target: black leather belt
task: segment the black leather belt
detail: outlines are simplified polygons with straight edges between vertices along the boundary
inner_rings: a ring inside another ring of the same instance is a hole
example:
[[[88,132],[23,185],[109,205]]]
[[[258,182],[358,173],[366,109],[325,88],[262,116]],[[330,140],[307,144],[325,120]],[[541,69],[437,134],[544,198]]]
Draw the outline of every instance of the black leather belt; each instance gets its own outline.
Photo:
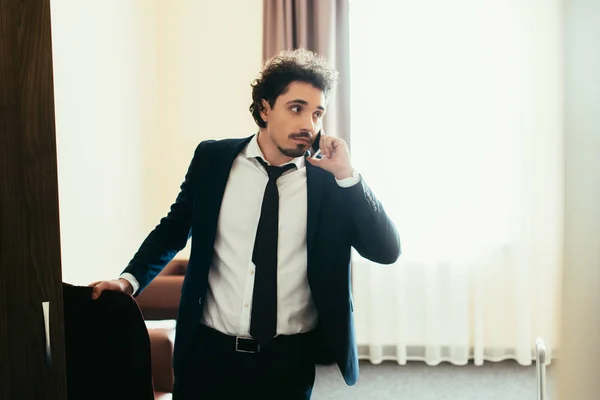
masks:
[[[298,346],[310,346],[311,333],[303,333],[292,335],[280,335],[275,337],[267,344],[262,348],[255,339],[246,337],[228,335],[200,323],[200,335],[220,346],[226,349],[231,349],[231,351],[243,353],[258,353],[266,351],[282,351],[298,349]]]

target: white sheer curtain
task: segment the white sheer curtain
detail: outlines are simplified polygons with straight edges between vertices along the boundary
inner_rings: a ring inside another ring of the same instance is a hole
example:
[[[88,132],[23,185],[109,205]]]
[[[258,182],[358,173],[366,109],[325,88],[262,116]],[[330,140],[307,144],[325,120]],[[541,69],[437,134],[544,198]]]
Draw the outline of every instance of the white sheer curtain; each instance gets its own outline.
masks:
[[[543,337],[551,351],[555,349],[562,227],[562,121],[560,51],[560,0],[352,0],[350,13],[352,153],[356,168],[361,172],[399,228],[404,251],[400,261],[392,267],[374,265],[355,254],[353,276],[359,355],[376,363],[389,358],[405,364],[407,360],[423,360],[432,365],[445,361],[457,364],[514,359],[524,366],[531,363],[535,337]]]

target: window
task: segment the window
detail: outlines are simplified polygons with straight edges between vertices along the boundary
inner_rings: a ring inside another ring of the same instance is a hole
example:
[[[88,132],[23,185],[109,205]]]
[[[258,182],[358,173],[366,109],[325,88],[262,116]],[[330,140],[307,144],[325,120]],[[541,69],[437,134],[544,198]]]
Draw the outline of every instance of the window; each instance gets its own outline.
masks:
[[[397,224],[403,243],[403,261],[459,262],[475,258],[490,250],[505,246],[527,247],[534,239],[554,244],[560,226],[562,160],[559,43],[559,3],[555,0],[420,0],[351,0],[351,112],[353,161]]]

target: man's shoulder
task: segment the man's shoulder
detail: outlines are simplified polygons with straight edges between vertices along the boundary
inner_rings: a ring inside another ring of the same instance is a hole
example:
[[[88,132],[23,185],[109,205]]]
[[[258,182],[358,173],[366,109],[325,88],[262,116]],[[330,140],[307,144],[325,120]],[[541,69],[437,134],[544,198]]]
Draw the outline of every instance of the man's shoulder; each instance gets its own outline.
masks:
[[[252,136],[245,138],[237,138],[221,139],[217,140],[213,139],[208,139],[201,142],[200,143],[195,150],[194,155],[191,163],[197,167],[194,168],[201,168],[213,167],[218,165],[214,163],[233,162],[233,160],[242,150],[247,143],[251,140]]]
[[[234,147],[240,146],[246,143],[251,139],[253,135],[252,136],[241,138],[236,138],[214,139],[208,139],[200,142],[197,148],[201,150],[204,149],[213,151],[217,151]]]

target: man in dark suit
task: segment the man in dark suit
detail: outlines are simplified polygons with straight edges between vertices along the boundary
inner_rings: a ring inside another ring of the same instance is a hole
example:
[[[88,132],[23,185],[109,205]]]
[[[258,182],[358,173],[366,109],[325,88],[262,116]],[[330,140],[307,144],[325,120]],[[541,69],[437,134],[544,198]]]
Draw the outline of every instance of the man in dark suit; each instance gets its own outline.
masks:
[[[327,101],[337,82],[337,74],[323,58],[305,50],[281,53],[267,62],[253,85],[251,112],[259,128],[258,134],[247,138],[202,142],[197,148],[178,196],[169,213],[147,237],[119,279],[93,284],[95,299],[104,290],[119,290],[138,295],[192,237],[192,249],[181,295],[174,351],[175,399],[310,399],[315,378],[315,363],[337,363],[347,384],[354,385],[358,377],[358,362],[354,328],[350,265],[352,246],[365,258],[381,264],[393,264],[400,256],[400,242],[396,228],[360,175],[353,169],[347,144],[341,139],[321,133]],[[320,148],[321,158],[315,155],[315,148]]]

